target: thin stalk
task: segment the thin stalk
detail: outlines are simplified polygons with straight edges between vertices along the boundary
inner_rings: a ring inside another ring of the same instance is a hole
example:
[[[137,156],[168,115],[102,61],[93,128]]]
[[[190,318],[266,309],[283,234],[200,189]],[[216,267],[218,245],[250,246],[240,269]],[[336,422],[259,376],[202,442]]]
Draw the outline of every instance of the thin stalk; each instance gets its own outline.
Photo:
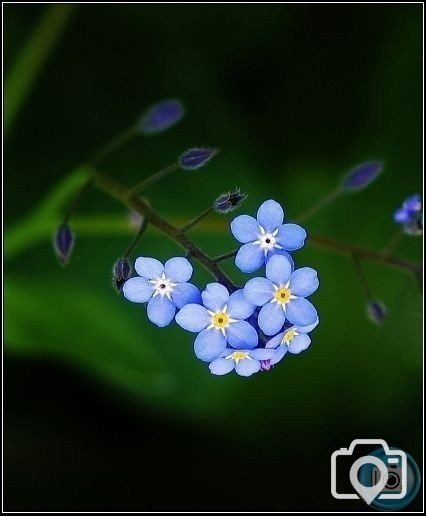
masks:
[[[234,250],[227,253],[222,254],[215,257],[213,259],[215,263],[219,263],[219,262],[227,260],[237,255],[238,250]]]
[[[368,301],[369,300],[374,300],[371,289],[364,271],[358,256],[355,254],[352,255],[353,260],[354,268],[362,287]]]
[[[178,228],[174,226],[155,213],[148,204],[147,202],[133,194],[133,190],[128,190],[112,178],[94,171],[93,172],[96,184],[99,188],[112,196],[130,209],[135,211],[145,218],[152,225],[167,235],[179,245],[187,251],[188,255],[195,259],[207,270],[211,273],[216,280],[228,288],[232,293],[237,287],[232,281],[213,260],[213,259],[202,250]]]
[[[134,195],[138,194],[145,190],[154,184],[170,174],[179,168],[178,163],[174,163],[170,165],[153,174],[135,186],[131,188],[130,193]]]
[[[333,202],[337,198],[339,197],[342,191],[339,185],[339,187],[332,191],[323,198],[297,217],[296,217],[295,221],[300,222],[305,220],[310,217],[321,209]]]
[[[123,256],[124,258],[128,258],[133,251],[136,247],[145,231],[147,227],[148,223],[148,219],[144,217],[137,232],[128,247]]]
[[[180,229],[182,233],[184,233],[188,231],[196,225],[207,216],[213,212],[214,208],[211,206],[205,210],[200,214],[196,217],[190,221]]]
[[[136,126],[132,126],[119,133],[113,138],[108,142],[96,151],[87,161],[88,165],[94,167],[100,164],[105,158],[111,154],[120,147],[127,143],[136,136],[138,132]]]

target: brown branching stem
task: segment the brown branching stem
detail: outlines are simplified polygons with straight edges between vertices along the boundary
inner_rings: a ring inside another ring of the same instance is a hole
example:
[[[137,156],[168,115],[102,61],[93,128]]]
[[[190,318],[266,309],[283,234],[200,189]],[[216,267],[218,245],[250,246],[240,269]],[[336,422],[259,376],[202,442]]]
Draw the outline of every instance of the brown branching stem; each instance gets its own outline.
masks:
[[[167,235],[184,249],[186,250],[188,256],[198,261],[205,269],[211,273],[216,280],[228,288],[232,293],[237,287],[233,282],[222,270],[212,258],[203,251],[184,233],[154,212],[146,201],[136,195],[112,178],[93,170],[92,171],[95,184],[98,188],[107,193],[130,209],[136,212],[146,219],[151,225]]]

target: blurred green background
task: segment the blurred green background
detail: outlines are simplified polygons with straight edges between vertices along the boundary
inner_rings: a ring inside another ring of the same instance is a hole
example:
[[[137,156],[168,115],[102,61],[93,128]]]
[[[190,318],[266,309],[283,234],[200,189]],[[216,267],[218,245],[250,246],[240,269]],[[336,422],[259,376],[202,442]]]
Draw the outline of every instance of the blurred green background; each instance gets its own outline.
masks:
[[[407,451],[420,463],[422,407],[421,384],[422,340],[421,297],[412,276],[372,261],[363,265],[375,296],[387,304],[390,314],[383,327],[375,327],[365,316],[365,296],[349,259],[309,244],[295,255],[298,264],[318,269],[322,286],[313,299],[322,318],[309,351],[280,363],[272,372],[246,379],[235,376],[215,377],[192,354],[193,335],[173,325],[161,330],[149,324],[142,307],[126,302],[111,289],[110,267],[128,244],[133,232],[123,207],[95,190],[87,197],[74,221],[77,241],[71,266],[59,267],[51,249],[51,234],[60,217],[57,211],[79,179],[69,175],[91,152],[133,122],[147,105],[167,97],[181,98],[188,111],[184,122],[156,138],[138,138],[109,158],[101,168],[129,186],[171,162],[188,146],[217,145],[222,151],[204,170],[178,173],[148,192],[154,209],[175,223],[184,223],[207,207],[218,194],[237,185],[250,195],[241,212],[253,214],[262,201],[271,197],[281,202],[290,221],[328,192],[351,166],[369,159],[384,160],[385,172],[372,186],[359,194],[346,196],[304,224],[309,232],[380,250],[396,232],[391,213],[407,195],[422,190],[421,77],[422,5],[101,5],[5,5],[6,121],[5,234],[5,510],[129,510],[365,510],[362,502],[332,499],[329,486],[330,453],[357,438],[381,438]],[[206,251],[216,255],[236,247],[228,229],[229,218],[216,215],[191,233]],[[165,259],[181,251],[155,230],[147,231],[136,253]],[[405,237],[397,249],[398,256],[421,261],[421,238]],[[211,278],[198,267],[195,280],[204,285]],[[242,279],[230,262],[225,267],[236,279]],[[419,499],[409,509],[420,509]]]

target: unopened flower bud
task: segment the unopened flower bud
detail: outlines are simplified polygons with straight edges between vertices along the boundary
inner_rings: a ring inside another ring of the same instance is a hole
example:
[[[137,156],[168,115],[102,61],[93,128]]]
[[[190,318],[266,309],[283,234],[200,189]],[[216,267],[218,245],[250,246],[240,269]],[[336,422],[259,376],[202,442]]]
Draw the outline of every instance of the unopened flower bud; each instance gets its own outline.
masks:
[[[129,261],[125,258],[119,258],[115,263],[113,267],[112,276],[113,285],[118,292],[120,292],[122,287],[125,282],[129,277],[131,273],[131,266]]]
[[[229,191],[218,196],[214,202],[214,208],[217,213],[224,214],[231,212],[240,207],[243,202],[247,197],[247,195],[241,192],[239,188],[237,188],[233,191]]]
[[[203,167],[211,159],[218,153],[218,149],[212,148],[193,148],[186,151],[180,156],[179,161],[179,165],[182,169],[189,170],[194,170]]]
[[[344,190],[349,191],[357,191],[364,188],[374,181],[380,174],[383,170],[383,166],[381,162],[366,162],[355,167],[347,174],[343,180],[342,186]]]
[[[170,128],[181,120],[185,114],[183,105],[178,99],[168,99],[153,105],[147,109],[140,119],[138,126],[139,130],[144,134],[156,134],[164,131]]]
[[[74,234],[68,224],[62,224],[57,230],[54,236],[53,240],[53,244],[55,252],[59,260],[62,265],[67,265],[72,252],[75,240]]]
[[[267,360],[262,360],[260,361],[261,367],[261,371],[267,372],[271,370],[273,366],[271,364],[271,360],[269,359]]]
[[[380,301],[373,301],[368,302],[366,306],[367,316],[374,324],[379,325],[383,324],[387,317],[387,309],[385,305]]]

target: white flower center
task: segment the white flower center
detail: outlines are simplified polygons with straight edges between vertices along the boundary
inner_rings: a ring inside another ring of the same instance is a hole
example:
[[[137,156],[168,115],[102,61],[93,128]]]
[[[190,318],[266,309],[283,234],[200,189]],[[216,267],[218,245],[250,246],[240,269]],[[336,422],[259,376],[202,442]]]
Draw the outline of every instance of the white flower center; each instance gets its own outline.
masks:
[[[275,248],[282,249],[282,247],[277,242],[276,237],[278,233],[278,228],[271,233],[266,232],[262,226],[259,226],[260,232],[257,239],[254,243],[260,246],[264,250],[265,254]]]
[[[284,285],[273,285],[275,290],[274,296],[271,301],[271,303],[277,303],[281,306],[284,311],[286,310],[286,304],[293,299],[298,297],[294,295],[289,287],[289,281]]]
[[[153,297],[159,296],[166,296],[171,301],[171,294],[178,283],[173,283],[170,279],[166,278],[164,271],[161,276],[161,277],[154,279],[148,281],[154,285],[154,292]]]

